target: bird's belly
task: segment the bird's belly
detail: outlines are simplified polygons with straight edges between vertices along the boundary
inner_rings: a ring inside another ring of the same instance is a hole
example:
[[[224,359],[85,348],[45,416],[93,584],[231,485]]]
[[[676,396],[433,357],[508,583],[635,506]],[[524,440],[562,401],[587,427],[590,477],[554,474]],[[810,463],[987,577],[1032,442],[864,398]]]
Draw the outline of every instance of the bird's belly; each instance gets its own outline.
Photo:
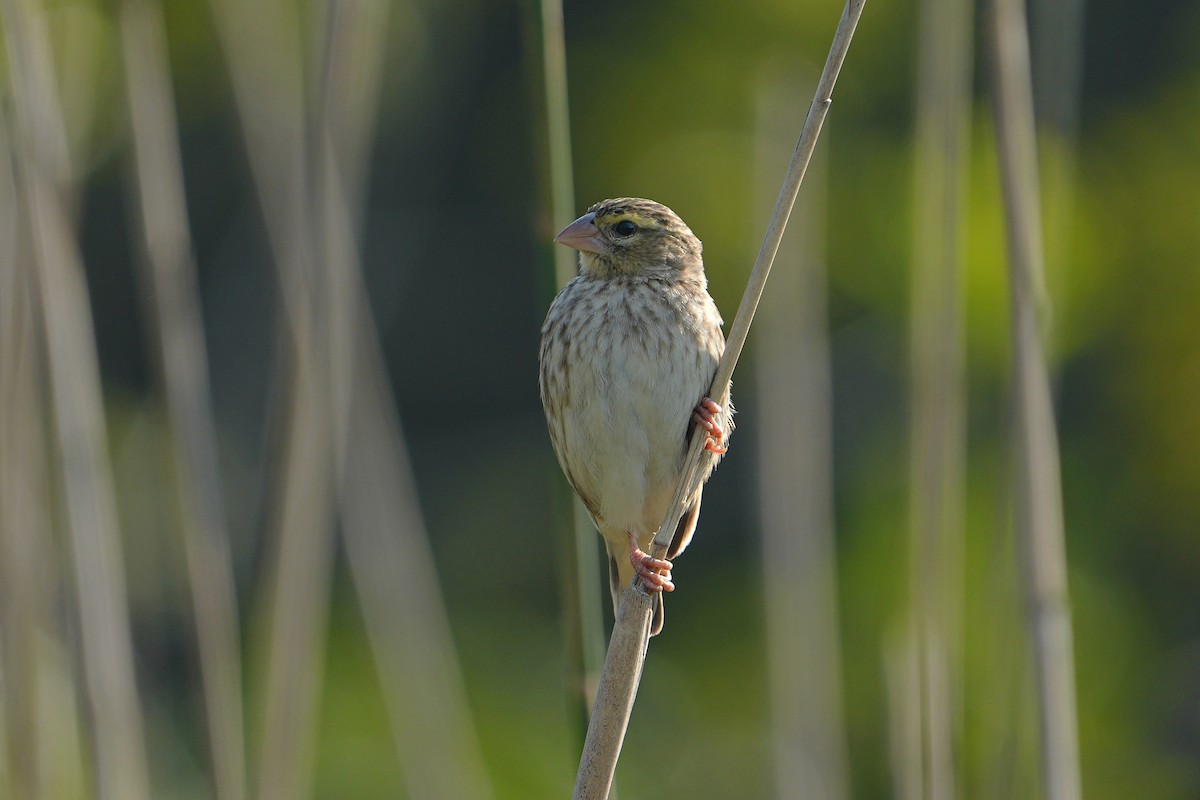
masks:
[[[617,350],[609,362],[596,365],[595,390],[576,394],[579,399],[567,411],[571,418],[564,428],[577,434],[569,446],[588,461],[586,492],[597,501],[596,520],[607,535],[616,536],[632,530],[641,538],[654,532],[661,522],[680,475],[686,450],[686,438],[691,411],[706,387],[709,376],[701,374],[693,357],[667,364],[639,353]]]
[[[622,531],[634,531],[640,535],[652,533],[660,522],[681,470],[684,438],[679,420],[665,420],[659,415],[641,416],[617,402],[614,417],[624,421],[613,426],[607,438],[596,450],[596,465],[599,481],[600,508],[598,516],[604,527]],[[663,431],[679,431],[668,436]]]

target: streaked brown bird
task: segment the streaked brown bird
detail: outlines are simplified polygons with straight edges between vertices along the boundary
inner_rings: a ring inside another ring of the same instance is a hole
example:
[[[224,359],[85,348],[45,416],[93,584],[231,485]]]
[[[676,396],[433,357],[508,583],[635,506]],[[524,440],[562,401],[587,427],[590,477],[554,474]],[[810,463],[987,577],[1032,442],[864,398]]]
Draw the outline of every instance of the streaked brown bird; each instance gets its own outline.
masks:
[[[542,332],[540,355],[540,392],[553,447],[568,480],[585,505],[605,541],[610,560],[610,587],[614,605],[635,574],[656,599],[652,634],[658,634],[663,624],[662,591],[673,591],[670,560],[655,559],[645,552],[663,519],[681,475],[693,424],[702,426],[710,434],[705,447],[718,455],[707,459],[702,479],[708,480],[732,428],[732,403],[723,408],[706,395],[724,349],[721,317],[707,290],[701,242],[676,214],[656,201],[634,198],[602,200],[558,234],[555,241],[580,251],[580,274],[562,289],[550,307]],[[703,481],[686,505],[666,557],[672,560],[687,547],[697,526]]]

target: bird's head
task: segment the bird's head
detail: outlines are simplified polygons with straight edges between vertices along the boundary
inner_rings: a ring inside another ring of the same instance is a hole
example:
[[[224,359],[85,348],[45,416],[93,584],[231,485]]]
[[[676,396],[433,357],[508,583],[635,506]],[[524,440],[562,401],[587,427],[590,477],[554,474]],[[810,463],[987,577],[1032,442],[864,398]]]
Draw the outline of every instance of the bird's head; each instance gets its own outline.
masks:
[[[582,216],[559,233],[555,241],[580,251],[582,272],[604,277],[660,276],[668,279],[703,274],[702,243],[672,210],[654,201],[637,198],[617,198],[603,201],[594,205]]]

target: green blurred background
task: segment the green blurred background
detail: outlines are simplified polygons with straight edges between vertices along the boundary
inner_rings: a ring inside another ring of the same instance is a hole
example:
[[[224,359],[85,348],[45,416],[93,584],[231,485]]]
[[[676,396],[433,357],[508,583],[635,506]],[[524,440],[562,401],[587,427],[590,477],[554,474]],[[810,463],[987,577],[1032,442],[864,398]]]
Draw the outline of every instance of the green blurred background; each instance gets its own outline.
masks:
[[[530,0],[398,0],[392,3],[360,250],[482,751],[497,798],[565,797],[574,778],[580,736],[567,691],[559,568],[564,504],[537,394],[537,333],[552,291],[538,11]],[[1075,642],[1084,796],[1089,798],[1200,798],[1200,83],[1200,4],[1184,0],[1098,1],[1086,4],[1077,136],[1044,135],[1043,160],[1074,152],[1069,225],[1055,229],[1047,267]],[[913,2],[868,2],[817,155],[828,185],[826,224],[838,590],[848,757],[854,798],[890,797],[884,650],[906,596],[908,444],[906,379],[917,27]],[[765,0],[567,3],[565,13],[577,209],[619,194],[652,197],[674,208],[703,239],[712,294],[731,320],[764,229],[761,210],[778,188],[757,181],[756,106],[767,83],[794,83],[796,132],[842,6],[833,2]],[[54,1],[48,5],[69,127],[85,184],[78,215],[108,413],[155,797],[203,797],[209,792],[195,647],[181,552],[172,529],[163,410],[139,303],[129,141],[113,10],[108,3]],[[730,453],[709,487],[697,539],[678,564],[666,633],[653,643],[618,777],[622,797],[771,797],[771,753],[755,482],[757,441],[772,434],[755,419],[754,333],[734,386],[741,413]],[[165,14],[245,640],[262,614],[277,420],[278,287],[210,8],[194,0],[167,0]],[[966,307],[968,414],[963,797],[1036,797],[1036,735],[1009,530],[1009,337],[1003,225],[984,61],[977,56],[967,212]],[[338,552],[316,759],[316,797],[404,797],[383,701],[355,595]],[[260,701],[249,679],[249,717]]]

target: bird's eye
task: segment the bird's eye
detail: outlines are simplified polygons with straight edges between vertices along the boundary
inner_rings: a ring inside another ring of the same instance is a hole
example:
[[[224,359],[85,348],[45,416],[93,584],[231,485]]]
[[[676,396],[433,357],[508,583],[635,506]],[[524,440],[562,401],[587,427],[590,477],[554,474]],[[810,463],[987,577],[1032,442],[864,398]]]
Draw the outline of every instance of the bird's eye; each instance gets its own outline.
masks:
[[[616,234],[622,237],[628,237],[633,235],[638,229],[636,224],[629,220],[622,220],[613,227]]]

